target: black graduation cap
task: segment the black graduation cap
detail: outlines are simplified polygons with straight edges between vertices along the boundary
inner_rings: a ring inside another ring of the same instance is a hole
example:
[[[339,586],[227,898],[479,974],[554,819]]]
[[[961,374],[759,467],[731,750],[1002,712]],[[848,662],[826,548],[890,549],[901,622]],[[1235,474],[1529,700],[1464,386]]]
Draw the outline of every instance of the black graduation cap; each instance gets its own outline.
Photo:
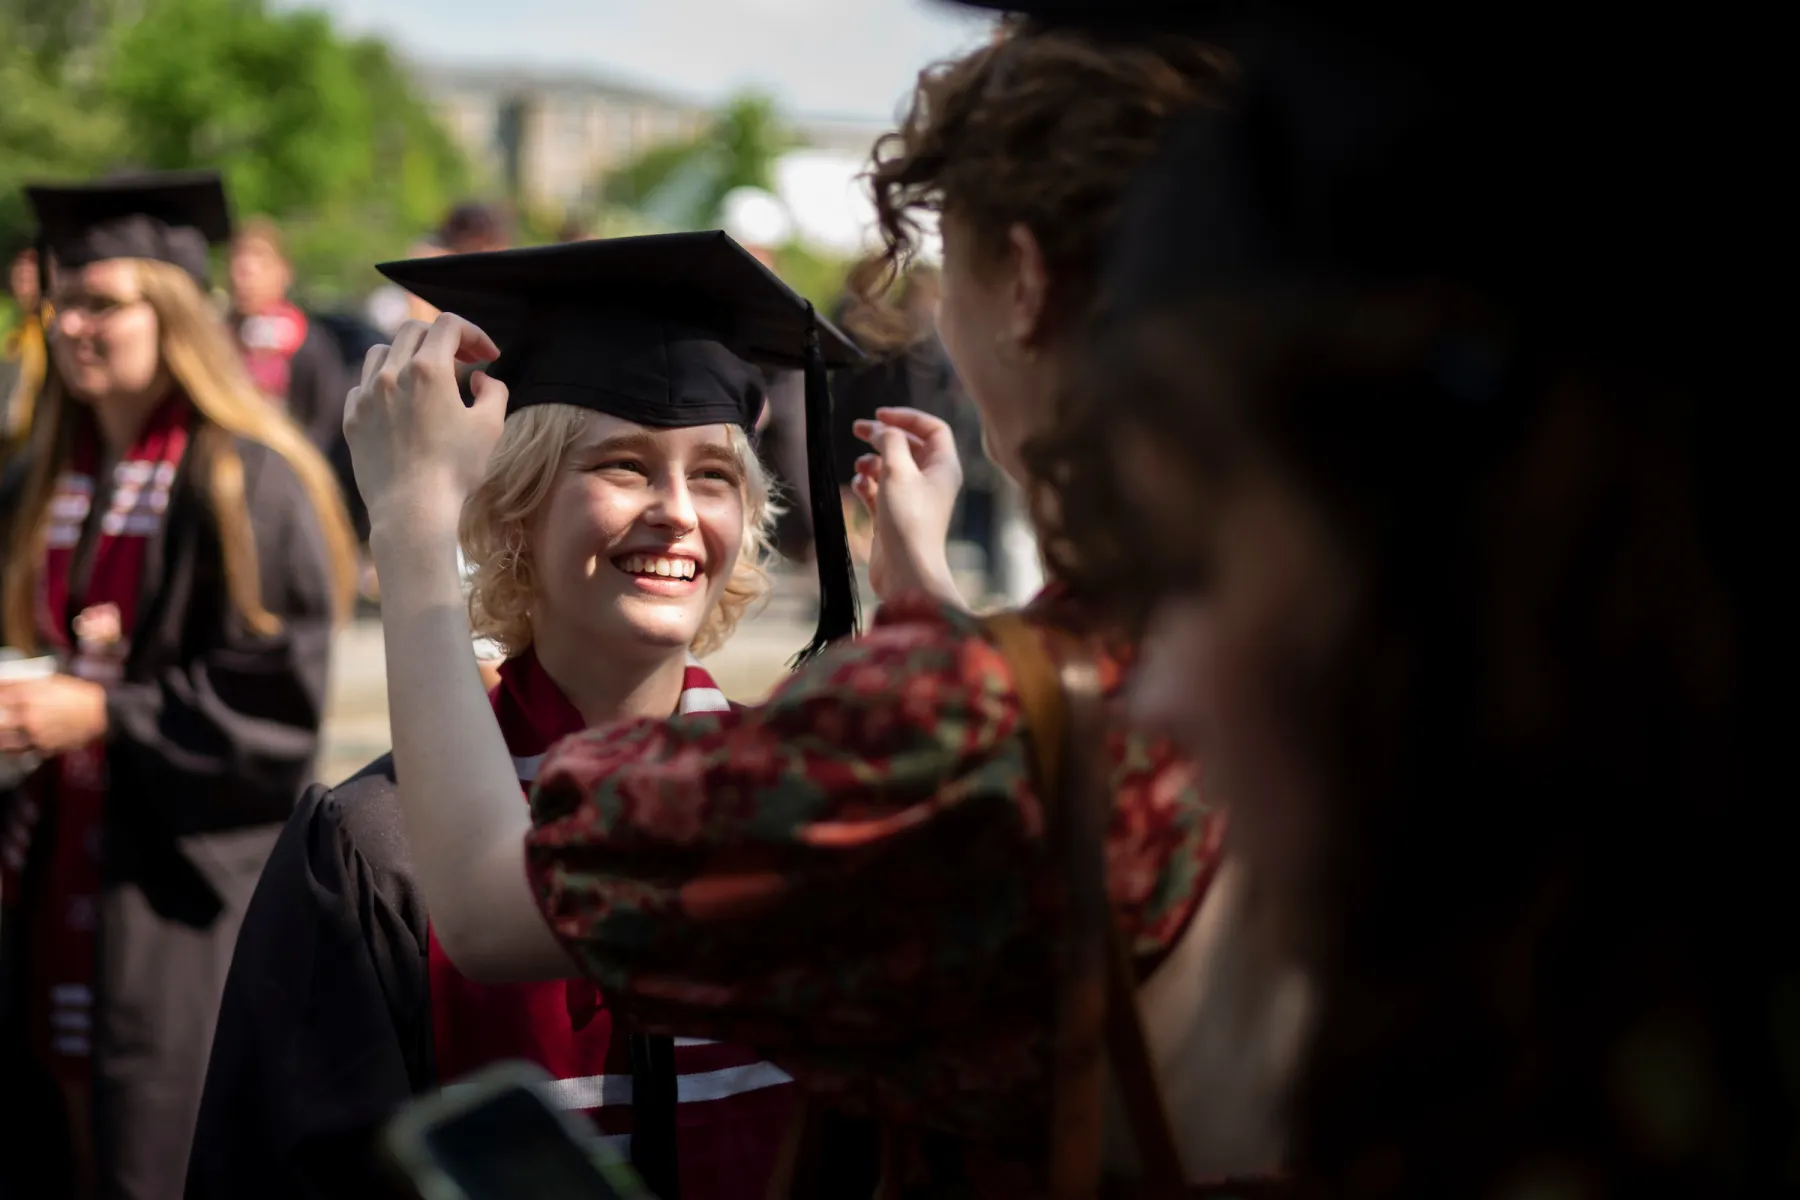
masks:
[[[511,250],[441,256],[379,264],[378,271],[434,306],[477,324],[502,350],[491,373],[509,387],[508,413],[542,403],[568,403],[657,428],[731,423],[752,430],[765,400],[760,366],[804,369],[811,513],[821,597],[818,628],[801,661],[857,628],[857,598],[832,454],[829,369],[861,362],[862,353],[806,301],[723,232],[709,231],[594,240]]]
[[[229,206],[219,174],[210,170],[123,175],[77,184],[35,184],[25,189],[38,221],[41,241],[62,266],[75,267],[112,258],[144,258],[182,266],[204,287],[208,280],[208,245],[226,241],[232,232]]]

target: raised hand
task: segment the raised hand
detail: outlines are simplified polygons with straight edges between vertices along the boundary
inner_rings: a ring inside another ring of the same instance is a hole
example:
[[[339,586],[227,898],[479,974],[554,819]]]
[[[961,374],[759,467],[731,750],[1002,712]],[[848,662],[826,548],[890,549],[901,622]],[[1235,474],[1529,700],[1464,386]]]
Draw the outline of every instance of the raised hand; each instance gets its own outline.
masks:
[[[857,436],[875,446],[876,452],[857,459],[852,489],[874,518],[874,532],[870,560],[870,582],[883,601],[911,591],[925,591],[945,603],[966,607],[952,580],[947,551],[949,527],[963,476],[951,428],[939,418],[912,408],[880,408],[874,421],[860,420],[853,427]]]
[[[367,506],[373,530],[454,531],[464,500],[477,485],[504,423],[507,387],[479,371],[473,378],[474,406],[462,405],[455,364],[491,361],[500,351],[484,332],[462,318],[445,313],[429,324],[408,321],[396,334],[392,345],[373,347],[366,358],[361,381],[347,396],[344,425],[358,488]]]

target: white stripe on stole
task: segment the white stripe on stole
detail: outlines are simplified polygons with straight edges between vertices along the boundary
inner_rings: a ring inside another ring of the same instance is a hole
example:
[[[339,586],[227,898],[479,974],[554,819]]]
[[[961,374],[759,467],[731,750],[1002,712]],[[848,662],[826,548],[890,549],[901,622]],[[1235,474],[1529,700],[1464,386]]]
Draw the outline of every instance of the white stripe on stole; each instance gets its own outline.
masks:
[[[544,759],[546,755],[542,753],[531,756],[513,756],[512,760],[515,766],[516,776],[521,783],[528,784],[534,782]]]
[[[723,1099],[791,1082],[791,1077],[769,1062],[757,1062],[741,1066],[676,1076],[677,1103],[696,1103]],[[558,1107],[572,1112],[633,1103],[633,1080],[627,1073],[558,1079],[543,1085],[547,1096]]]
[[[730,703],[717,687],[683,689],[677,711],[680,716],[693,713],[730,712]],[[686,667],[705,670],[700,660],[690,652],[687,656]]]
[[[716,686],[700,688],[684,688],[678,702],[677,715],[687,715],[693,713],[730,712],[730,703]],[[546,755],[541,753],[528,756],[512,756],[517,780],[524,784],[532,784],[536,779]],[[699,659],[689,652],[685,667],[705,670]]]

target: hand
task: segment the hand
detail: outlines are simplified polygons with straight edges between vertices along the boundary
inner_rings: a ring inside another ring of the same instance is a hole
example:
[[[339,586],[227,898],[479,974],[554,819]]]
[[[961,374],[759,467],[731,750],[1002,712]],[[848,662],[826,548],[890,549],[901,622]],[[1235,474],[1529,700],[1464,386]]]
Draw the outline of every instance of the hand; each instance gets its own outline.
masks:
[[[104,686],[62,673],[42,679],[0,685],[0,752],[11,753],[34,752],[45,759],[70,751],[104,736],[108,728]]]
[[[857,459],[852,487],[875,521],[870,560],[870,583],[882,601],[919,589],[956,607],[967,607],[952,581],[947,552],[949,526],[963,476],[950,426],[938,418],[912,408],[880,408],[874,421],[860,420],[854,423],[854,434],[875,446],[877,452]]]
[[[480,371],[471,378],[475,404],[465,409],[457,386],[456,363],[490,361],[500,352],[488,336],[469,322],[450,314],[441,314],[429,325],[409,321],[398,330],[391,346],[375,346],[367,355],[360,384],[348,394],[343,425],[359,490],[367,506],[373,531],[394,527],[412,532],[435,525],[453,535],[464,500],[478,484],[504,423],[507,387]]]

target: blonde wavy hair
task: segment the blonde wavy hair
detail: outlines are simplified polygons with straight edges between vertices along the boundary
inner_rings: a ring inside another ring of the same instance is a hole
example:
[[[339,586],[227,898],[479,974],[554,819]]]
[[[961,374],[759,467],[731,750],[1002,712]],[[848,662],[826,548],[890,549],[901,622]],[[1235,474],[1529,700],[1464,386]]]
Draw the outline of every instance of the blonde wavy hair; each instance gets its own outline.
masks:
[[[334,472],[297,426],[257,390],[222,319],[190,275],[181,268],[161,261],[130,259],[142,296],[158,317],[160,361],[200,415],[190,452],[208,473],[202,484],[220,535],[223,572],[231,607],[253,632],[271,637],[282,625],[262,602],[258,556],[246,499],[243,463],[234,443],[240,438],[266,446],[292,468],[316,516],[325,543],[335,619],[347,619],[355,597],[357,545]],[[0,578],[0,620],[7,644],[24,649],[37,646],[35,604],[50,497],[74,447],[76,401],[61,379],[51,355],[30,433],[31,463],[11,529],[11,553]]]
[[[481,485],[465,501],[458,532],[469,572],[469,614],[474,634],[494,641],[509,657],[520,653],[532,643],[531,611],[538,587],[530,551],[531,531],[569,453],[580,441],[590,414],[586,409],[561,403],[530,406],[508,418]],[[768,595],[770,585],[766,565],[772,550],[774,522],[782,510],[773,493],[771,481],[743,430],[731,425],[728,438],[742,476],[744,525],[741,553],[716,605],[707,613],[690,647],[697,656],[713,652],[729,638],[745,612]]]

